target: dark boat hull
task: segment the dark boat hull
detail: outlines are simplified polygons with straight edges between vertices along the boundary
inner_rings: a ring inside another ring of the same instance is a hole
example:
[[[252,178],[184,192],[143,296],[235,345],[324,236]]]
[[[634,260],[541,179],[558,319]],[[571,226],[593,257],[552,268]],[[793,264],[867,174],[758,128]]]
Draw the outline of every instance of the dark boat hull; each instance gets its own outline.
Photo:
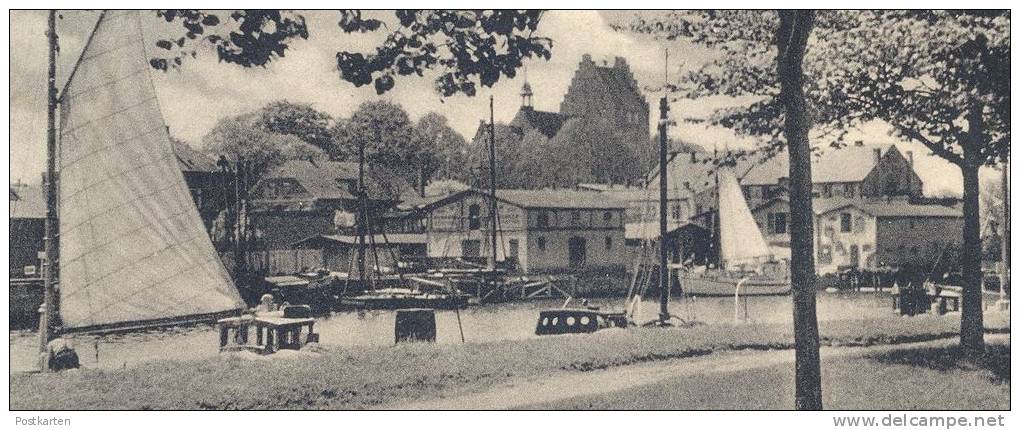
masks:
[[[602,312],[592,309],[566,309],[541,310],[535,333],[540,336],[545,335],[591,333],[607,328],[616,327],[626,327],[628,323],[627,318],[623,312]]]
[[[684,294],[691,296],[735,296],[737,284],[743,278],[721,274],[717,275],[711,274],[681,274],[681,287]],[[791,284],[786,280],[756,277],[752,277],[743,283],[739,292],[739,296],[752,296],[785,295],[789,294],[791,290]]]

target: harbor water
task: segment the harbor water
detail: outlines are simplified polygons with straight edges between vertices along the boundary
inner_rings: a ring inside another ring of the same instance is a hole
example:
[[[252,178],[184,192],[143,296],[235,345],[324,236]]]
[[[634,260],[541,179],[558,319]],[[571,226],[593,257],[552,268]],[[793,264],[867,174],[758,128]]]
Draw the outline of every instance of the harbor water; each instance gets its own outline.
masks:
[[[78,335],[71,336],[84,368],[119,368],[155,360],[190,360],[218,355],[218,333],[213,325],[189,326],[100,336]],[[541,309],[560,308],[565,301],[557,299],[474,306],[459,311],[459,325],[457,311],[436,311],[437,329],[437,343],[460,343],[462,329],[465,342],[492,342],[533,338],[538,314]],[[792,306],[790,296],[760,296],[742,298],[735,304],[733,297],[676,298],[670,304],[670,312],[679,318],[711,324],[734,324],[734,316],[758,323],[792,325]],[[379,310],[336,313],[316,320],[315,328],[323,345],[358,346],[386,346],[394,344],[395,311]],[[873,293],[846,295],[819,292],[818,298],[818,320],[861,320],[886,316],[892,312],[890,296],[886,293]],[[38,344],[36,332],[10,331],[11,372],[35,370]],[[646,298],[640,305],[635,321],[640,322],[657,318],[658,304],[656,298]],[[624,299],[593,299],[588,306],[598,306],[603,310],[622,310]],[[573,307],[582,305],[576,300],[568,304]]]

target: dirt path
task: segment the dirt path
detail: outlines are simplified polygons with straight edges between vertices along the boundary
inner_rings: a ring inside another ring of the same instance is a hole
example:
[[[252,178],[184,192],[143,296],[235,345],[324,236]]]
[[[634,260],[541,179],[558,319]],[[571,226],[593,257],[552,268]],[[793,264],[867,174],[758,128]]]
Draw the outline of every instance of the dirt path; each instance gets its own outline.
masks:
[[[746,351],[717,353],[701,357],[640,364],[587,372],[564,372],[549,376],[504,382],[479,391],[464,391],[422,402],[389,404],[383,408],[396,409],[434,410],[461,409],[481,410],[522,408],[531,405],[539,405],[581,396],[603,395],[673,379],[717,373],[735,372],[784,364],[794,364],[794,350],[775,350],[771,351]],[[955,338],[917,343],[865,347],[822,348],[822,358],[856,356],[910,348],[943,346],[955,343]],[[986,341],[1008,341],[1008,335],[986,335]]]

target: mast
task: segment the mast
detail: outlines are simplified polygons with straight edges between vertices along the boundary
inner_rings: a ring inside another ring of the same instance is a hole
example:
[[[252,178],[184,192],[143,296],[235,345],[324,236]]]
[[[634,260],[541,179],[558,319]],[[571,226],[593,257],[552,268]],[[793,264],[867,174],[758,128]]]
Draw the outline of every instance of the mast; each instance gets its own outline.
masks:
[[[1010,222],[1009,193],[1009,160],[1005,157],[1002,168],[1002,195],[1003,203],[1001,245],[1001,250],[1000,285],[999,297],[1000,309],[1009,303],[1005,293],[1005,289],[1010,280],[1009,276],[1010,262]]]
[[[667,267],[668,254],[666,245],[667,227],[667,150],[667,117],[669,109],[667,99],[664,95],[660,100],[659,141],[659,248],[659,274],[660,302],[659,323],[667,323],[670,317],[668,309],[669,295],[669,271]]]
[[[717,268],[722,269],[723,265],[723,260],[721,250],[721,237],[720,233],[721,227],[720,193],[719,172],[720,165],[717,143],[713,147],[713,163],[716,169],[713,175],[715,199],[715,213],[710,216],[710,231],[711,237],[710,246],[711,252],[714,252],[717,258]]]
[[[358,174],[357,193],[358,205],[357,209],[358,213],[355,224],[357,237],[357,264],[359,280],[363,289],[365,285],[365,236],[364,227],[367,220],[367,203],[365,198],[364,181],[365,149],[365,143],[363,139],[359,139],[358,156]],[[376,137],[378,142],[380,132],[376,128]]]
[[[43,265],[44,287],[44,298],[39,325],[39,341],[40,353],[46,354],[50,335],[51,315],[54,311],[54,263],[57,257],[57,247],[54,241],[55,234],[58,229],[56,207],[57,203],[56,172],[56,129],[55,120],[57,103],[56,72],[55,58],[57,49],[56,20],[56,10],[50,10],[48,16],[48,79],[47,144],[47,169],[45,179],[46,216],[44,227],[44,258]],[[49,368],[45,358],[40,358],[40,370],[44,372]]]
[[[489,153],[490,175],[490,207],[489,209],[491,221],[491,233],[490,237],[491,243],[491,257],[489,262],[490,270],[494,271],[496,266],[497,232],[497,227],[496,214],[497,210],[496,193],[496,176],[495,172],[496,166],[495,140],[494,135],[495,131],[494,122],[494,97],[490,95]]]

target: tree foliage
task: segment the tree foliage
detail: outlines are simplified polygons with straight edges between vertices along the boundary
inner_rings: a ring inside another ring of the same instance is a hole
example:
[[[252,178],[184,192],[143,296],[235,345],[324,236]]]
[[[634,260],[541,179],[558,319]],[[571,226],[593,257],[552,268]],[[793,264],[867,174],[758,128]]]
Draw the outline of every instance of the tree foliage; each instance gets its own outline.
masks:
[[[286,100],[273,101],[258,111],[257,125],[267,132],[294,136],[325,151],[331,151],[333,143],[332,128],[334,120],[329,114],[316,110],[311,104],[290,102]]]
[[[830,31],[820,33],[820,52],[829,60],[821,70],[831,108],[843,112],[844,121],[855,123],[877,119],[888,123],[899,136],[922,143],[936,155],[960,166],[964,164],[964,146],[973,145],[979,164],[992,164],[1009,154],[1010,77],[1009,70],[1010,39],[1008,11],[846,11],[834,13],[843,25]],[[846,67],[857,62],[864,67]],[[834,68],[833,63],[845,65]]]
[[[242,159],[250,164],[250,172],[253,183],[273,169],[289,159],[325,159],[325,153],[319,148],[307,143],[295,136],[269,132],[258,126],[260,115],[255,112],[221,119],[203,139],[203,152],[217,158],[221,156],[234,163]]]
[[[496,124],[494,128],[496,161],[495,179],[497,188],[521,188],[520,177],[517,172],[523,156],[522,136],[519,131],[505,124]],[[469,146],[468,155],[469,185],[476,187],[488,189],[491,183],[491,178],[489,158],[489,125],[482,125],[483,128]]]
[[[429,112],[419,119],[415,127],[421,143],[421,150],[418,157],[418,163],[422,173],[422,178],[425,186],[432,178],[443,179],[455,179],[462,180],[467,178],[467,143],[463,136],[450,126],[446,117],[436,112]]]
[[[331,158],[347,161],[359,161],[359,147],[364,146],[366,163],[378,166],[385,166],[398,174],[409,184],[416,184],[419,173],[417,163],[422,154],[421,141],[408,114],[399,104],[381,100],[364,102],[357,107],[350,118],[338,120],[332,131],[334,142]]]
[[[580,183],[611,183],[622,184],[634,182],[647,172],[647,167],[637,152],[638,143],[626,138],[605,121],[595,117],[578,117],[567,120],[554,137],[548,138],[536,129],[520,130],[501,124],[496,124],[497,186],[503,188],[539,189],[544,188],[571,188]],[[469,160],[478,181],[487,187],[489,182],[488,171],[489,146],[487,125],[483,125],[482,131],[471,146]]]
[[[534,35],[543,13],[539,10],[403,10],[373,13],[371,17],[356,10],[340,10],[337,22],[339,30],[346,33],[384,32],[384,41],[368,53],[343,51],[336,53],[336,64],[340,78],[359,87],[372,84],[379,95],[394,88],[396,76],[423,76],[427,71],[436,70],[439,74],[435,81],[436,90],[445,96],[461,93],[474,96],[479,85],[491,88],[502,76],[513,78],[525,58],[550,58],[552,40]],[[158,40],[156,46],[166,51],[166,56],[150,59],[152,67],[164,71],[182,66],[184,58],[196,56],[196,43],[206,43],[214,46],[220,61],[245,67],[265,66],[277,58],[284,57],[294,40],[309,39],[309,29],[302,14],[290,11],[264,10],[234,10],[221,13],[195,10],[159,10],[156,14],[170,23],[179,23],[184,31],[183,37]]]

